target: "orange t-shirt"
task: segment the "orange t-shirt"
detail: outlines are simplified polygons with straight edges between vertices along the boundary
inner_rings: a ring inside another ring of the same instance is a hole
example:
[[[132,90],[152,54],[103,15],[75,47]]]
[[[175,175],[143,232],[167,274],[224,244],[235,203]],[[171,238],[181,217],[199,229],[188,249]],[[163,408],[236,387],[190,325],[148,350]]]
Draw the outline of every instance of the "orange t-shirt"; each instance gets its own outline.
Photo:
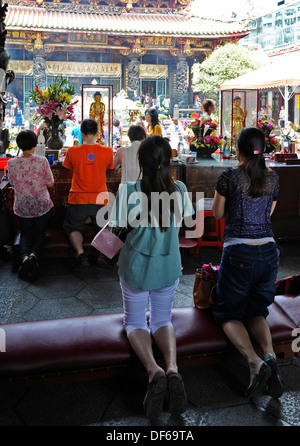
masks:
[[[68,201],[71,204],[106,204],[105,201],[97,199],[98,193],[107,191],[106,178],[106,169],[114,169],[113,158],[113,152],[112,148],[98,144],[83,144],[78,146],[70,147],[67,152],[63,165],[65,167],[73,171],[73,176]]]

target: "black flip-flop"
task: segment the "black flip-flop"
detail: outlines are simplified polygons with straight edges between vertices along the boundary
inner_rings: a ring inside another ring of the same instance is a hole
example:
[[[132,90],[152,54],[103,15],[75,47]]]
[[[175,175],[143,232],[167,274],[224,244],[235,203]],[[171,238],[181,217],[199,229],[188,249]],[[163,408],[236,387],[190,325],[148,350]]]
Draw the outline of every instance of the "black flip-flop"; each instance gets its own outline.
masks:
[[[33,256],[31,256],[23,262],[20,267],[18,273],[19,278],[23,280],[31,282],[35,281],[38,277],[38,267],[36,258]]]
[[[165,374],[161,372],[156,374],[152,380],[148,385],[147,392],[143,404],[144,410],[146,415],[149,419],[153,419],[157,418],[162,411],[164,399],[167,388],[167,379]]]
[[[181,375],[178,373],[171,373],[167,375],[168,382],[169,398],[169,412],[172,414],[181,414],[186,410],[187,406],[187,398],[185,390],[183,381]]]

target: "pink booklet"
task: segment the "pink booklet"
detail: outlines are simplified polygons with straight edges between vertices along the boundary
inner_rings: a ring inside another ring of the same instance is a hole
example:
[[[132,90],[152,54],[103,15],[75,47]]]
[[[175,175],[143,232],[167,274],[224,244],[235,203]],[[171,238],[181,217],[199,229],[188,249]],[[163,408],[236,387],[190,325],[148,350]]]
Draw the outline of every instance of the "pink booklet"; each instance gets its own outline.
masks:
[[[114,234],[110,230],[106,229],[107,223],[98,233],[94,238],[91,245],[106,256],[111,259],[120,251],[123,246],[123,242]]]

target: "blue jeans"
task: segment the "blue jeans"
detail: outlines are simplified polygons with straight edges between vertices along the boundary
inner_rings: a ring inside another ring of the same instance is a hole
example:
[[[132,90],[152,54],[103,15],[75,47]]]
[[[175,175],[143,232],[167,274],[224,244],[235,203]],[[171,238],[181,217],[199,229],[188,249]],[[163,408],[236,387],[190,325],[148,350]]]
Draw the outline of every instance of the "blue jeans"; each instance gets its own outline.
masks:
[[[39,217],[29,218],[18,217],[19,222],[21,239],[20,240],[20,254],[21,258],[28,256],[33,253],[38,257],[43,247],[45,241],[46,229],[48,221],[50,215],[50,211],[45,214]]]
[[[265,317],[269,314],[268,307],[273,303],[275,295],[275,282],[277,277],[278,265],[278,256],[275,242],[259,245],[250,245],[244,244],[232,245],[224,248],[219,271],[215,304],[213,308],[215,318],[217,323],[221,324],[229,320],[236,320],[244,323],[246,320],[256,316],[261,316]]]

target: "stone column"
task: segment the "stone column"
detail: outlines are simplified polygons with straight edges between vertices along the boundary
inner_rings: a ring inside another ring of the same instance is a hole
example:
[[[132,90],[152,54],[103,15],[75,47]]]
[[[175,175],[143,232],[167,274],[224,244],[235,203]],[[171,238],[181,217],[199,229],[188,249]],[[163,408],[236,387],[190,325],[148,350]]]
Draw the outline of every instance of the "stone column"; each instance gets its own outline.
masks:
[[[37,85],[40,90],[42,90],[46,88],[46,64],[45,53],[44,49],[34,49],[33,54],[33,76],[34,86]]]
[[[174,91],[174,99],[176,104],[181,108],[187,108],[189,101],[189,65],[186,59],[186,55],[182,53],[178,55],[178,60],[176,68],[177,73],[176,82],[176,91]]]
[[[139,95],[140,85],[140,63],[138,55],[136,53],[132,53],[129,55],[128,70],[128,95],[130,98],[133,96],[133,92],[136,91]]]

